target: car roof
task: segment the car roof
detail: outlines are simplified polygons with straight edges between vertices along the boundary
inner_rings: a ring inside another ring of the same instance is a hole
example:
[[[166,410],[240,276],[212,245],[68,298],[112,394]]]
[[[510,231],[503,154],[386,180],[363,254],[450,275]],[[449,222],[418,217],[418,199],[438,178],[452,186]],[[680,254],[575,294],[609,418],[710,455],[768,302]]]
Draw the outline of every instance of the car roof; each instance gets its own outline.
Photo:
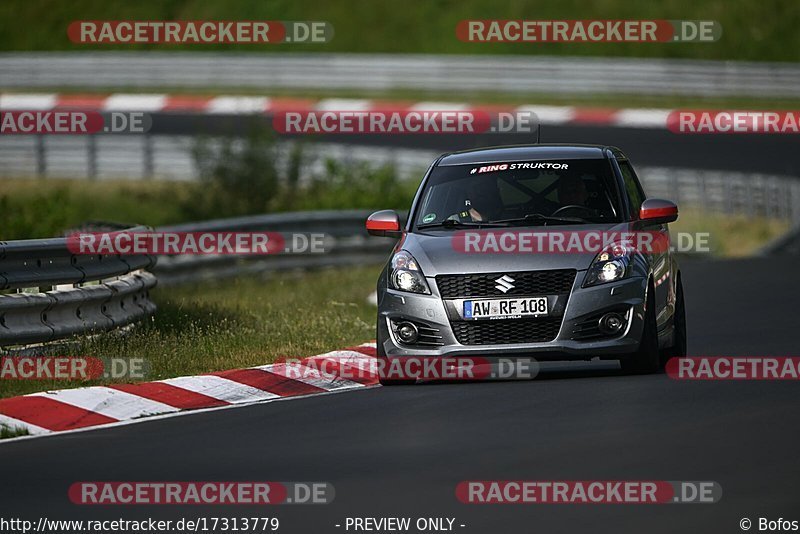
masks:
[[[606,157],[606,150],[612,151],[617,158],[625,158],[618,148],[602,145],[562,144],[539,144],[535,145],[522,145],[482,148],[457,152],[445,155],[439,161],[438,166],[447,166],[467,164],[493,163],[526,160],[575,159],[597,159]]]

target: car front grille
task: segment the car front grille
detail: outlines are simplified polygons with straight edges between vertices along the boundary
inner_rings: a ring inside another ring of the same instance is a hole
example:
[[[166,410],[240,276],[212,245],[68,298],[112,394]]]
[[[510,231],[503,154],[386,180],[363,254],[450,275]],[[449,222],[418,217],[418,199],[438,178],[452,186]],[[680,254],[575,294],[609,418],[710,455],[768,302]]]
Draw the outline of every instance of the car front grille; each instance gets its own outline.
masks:
[[[419,335],[416,345],[435,346],[440,346],[444,345],[439,329],[426,326],[418,325]]]
[[[575,325],[572,332],[572,338],[575,340],[585,340],[604,337],[604,334],[600,331],[598,321],[599,323],[600,315],[596,315],[580,322]]]
[[[571,292],[577,271],[570,269],[559,270],[528,271],[522,272],[507,272],[453,275],[440,275],[436,277],[436,283],[442,298],[447,299],[473,297],[502,297],[562,294]],[[513,279],[513,288],[504,293],[495,287],[498,283],[497,279],[504,276]]]
[[[458,342],[464,345],[481,345],[527,343],[540,343],[552,341],[557,337],[563,317],[544,317],[544,318],[512,320],[460,321],[452,321],[451,325],[455,336]]]

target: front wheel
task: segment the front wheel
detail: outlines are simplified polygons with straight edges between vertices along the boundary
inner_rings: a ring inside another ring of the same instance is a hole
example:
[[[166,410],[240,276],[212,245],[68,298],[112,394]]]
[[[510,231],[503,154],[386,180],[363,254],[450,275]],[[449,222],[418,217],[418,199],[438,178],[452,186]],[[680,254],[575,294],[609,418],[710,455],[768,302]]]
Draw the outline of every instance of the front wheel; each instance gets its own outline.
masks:
[[[383,386],[411,385],[415,384],[415,380],[399,379],[394,379],[382,377],[379,377],[379,383]]]
[[[659,371],[660,365],[660,358],[656,316],[654,292],[652,286],[648,290],[648,297],[646,303],[644,326],[638,350],[634,353],[625,357],[621,358],[620,363],[623,371],[628,374],[649,374]]]
[[[377,357],[378,361],[378,381],[383,386],[412,385],[416,383],[416,379],[410,379],[396,378],[388,376],[390,373],[390,368],[388,359],[386,356],[379,353]],[[378,347],[382,346],[379,341]]]

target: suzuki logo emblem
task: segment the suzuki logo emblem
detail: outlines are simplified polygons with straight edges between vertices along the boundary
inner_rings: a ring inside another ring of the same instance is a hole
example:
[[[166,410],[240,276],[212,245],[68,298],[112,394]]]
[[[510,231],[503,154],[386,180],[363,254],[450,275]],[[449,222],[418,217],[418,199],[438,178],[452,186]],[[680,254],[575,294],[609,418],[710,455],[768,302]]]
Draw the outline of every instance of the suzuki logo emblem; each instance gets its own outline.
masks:
[[[499,290],[504,293],[506,293],[515,287],[513,283],[516,280],[507,275],[506,275],[494,280],[496,283],[495,288]]]

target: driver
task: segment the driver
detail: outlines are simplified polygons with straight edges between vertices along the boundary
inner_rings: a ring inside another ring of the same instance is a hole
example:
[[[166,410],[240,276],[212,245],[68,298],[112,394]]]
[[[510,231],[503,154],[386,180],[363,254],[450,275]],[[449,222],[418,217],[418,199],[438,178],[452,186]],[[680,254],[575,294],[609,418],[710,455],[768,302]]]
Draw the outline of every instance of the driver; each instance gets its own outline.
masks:
[[[496,219],[502,211],[503,207],[498,189],[496,180],[488,177],[474,177],[468,181],[466,188],[466,193],[463,210],[449,217],[451,219],[466,221],[484,222],[492,219]]]
[[[571,176],[567,175],[559,179],[557,190],[558,200],[562,207],[570,205],[585,206],[589,196],[584,181],[580,178],[576,176]]]

